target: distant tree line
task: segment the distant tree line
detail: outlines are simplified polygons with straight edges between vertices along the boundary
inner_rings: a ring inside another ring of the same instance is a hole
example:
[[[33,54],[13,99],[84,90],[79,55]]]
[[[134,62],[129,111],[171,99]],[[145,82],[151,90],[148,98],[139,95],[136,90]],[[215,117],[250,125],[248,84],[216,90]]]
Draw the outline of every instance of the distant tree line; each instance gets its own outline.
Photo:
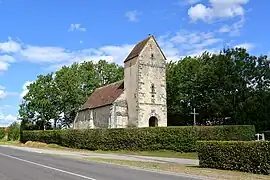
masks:
[[[168,125],[193,125],[192,109],[195,108],[198,113],[197,120],[198,125],[248,124],[256,125],[257,132],[270,129],[270,70],[269,66],[270,62],[266,56],[254,56],[249,54],[245,49],[239,48],[223,49],[219,54],[211,54],[206,52],[199,56],[195,57],[187,57],[175,62],[167,62],[167,93],[168,115]],[[123,67],[116,64],[101,60],[96,63],[91,61],[80,63],[75,63],[70,66],[65,66],[56,72],[45,75],[39,75],[34,83],[28,87],[29,92],[24,97],[19,112],[24,128],[29,129],[47,129],[51,127],[50,121],[53,120],[53,127],[69,127],[73,121],[77,111],[94,89],[101,86],[123,79]]]

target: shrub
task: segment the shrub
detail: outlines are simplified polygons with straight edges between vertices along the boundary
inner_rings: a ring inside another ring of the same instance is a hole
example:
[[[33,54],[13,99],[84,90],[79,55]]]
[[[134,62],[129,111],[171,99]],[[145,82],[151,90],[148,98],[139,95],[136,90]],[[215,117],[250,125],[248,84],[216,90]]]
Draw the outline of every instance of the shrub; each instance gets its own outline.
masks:
[[[17,122],[13,122],[8,128],[8,141],[13,140],[19,140],[20,134],[20,126]]]
[[[236,170],[240,171],[256,173],[261,174],[266,174],[266,175],[270,174],[270,141],[197,141],[197,149],[199,160],[199,164],[201,167],[222,169],[229,170]]]
[[[270,140],[270,130],[268,130],[261,133],[264,133],[265,137],[266,140]]]
[[[35,141],[51,144],[56,144],[67,147],[83,149],[98,150],[134,150],[138,151],[153,150],[170,150],[182,152],[192,152],[196,150],[196,141],[199,140],[210,139],[223,140],[228,139],[228,137],[232,137],[236,140],[252,140],[255,133],[255,128],[252,126],[238,126],[232,127],[228,126],[204,127],[194,127],[191,126],[187,127],[164,127],[142,128],[112,129],[95,129],[79,130],[75,129],[63,130],[29,131],[23,131],[20,142]],[[246,133],[248,135],[240,134],[242,133]]]
[[[255,126],[247,125],[227,125],[223,126],[203,126],[202,128],[198,128],[198,134],[199,140],[222,140],[220,141],[239,140],[246,141],[250,140],[254,140],[256,132],[255,130]]]
[[[3,139],[6,135],[5,128],[4,127],[0,127],[0,139]]]

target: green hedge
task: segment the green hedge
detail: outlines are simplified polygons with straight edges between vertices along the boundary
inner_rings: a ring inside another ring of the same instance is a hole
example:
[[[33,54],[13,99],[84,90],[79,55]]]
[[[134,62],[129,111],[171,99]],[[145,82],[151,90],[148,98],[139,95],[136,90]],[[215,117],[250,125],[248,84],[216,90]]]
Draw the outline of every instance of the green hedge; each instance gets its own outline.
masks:
[[[189,126],[191,127],[165,127],[143,128],[112,129],[99,129],[77,130],[72,129],[68,130],[31,131],[23,131],[21,138],[21,142],[36,141],[47,143],[53,143],[67,147],[84,149],[97,150],[160,150],[160,149],[177,151],[182,152],[192,152],[196,150],[196,141],[199,140],[213,139],[218,140],[251,140],[254,138],[255,130],[254,126],[223,126],[205,127],[201,126],[195,127]]]
[[[266,174],[266,175],[270,174],[270,141],[197,141],[197,149],[199,160],[199,164],[201,167],[221,169],[230,170],[235,170],[254,173],[259,174]]]
[[[0,127],[0,139],[3,139],[6,135],[5,128],[4,127]]]

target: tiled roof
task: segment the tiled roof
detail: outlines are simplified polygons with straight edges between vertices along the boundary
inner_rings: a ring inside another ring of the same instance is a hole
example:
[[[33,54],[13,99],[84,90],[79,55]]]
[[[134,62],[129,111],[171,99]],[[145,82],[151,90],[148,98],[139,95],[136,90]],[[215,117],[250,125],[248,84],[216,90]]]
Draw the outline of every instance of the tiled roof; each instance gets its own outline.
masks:
[[[124,90],[124,84],[123,80],[116,82],[96,89],[89,97],[88,99],[82,107],[81,110],[87,109],[91,109],[95,108],[112,104],[122,93]]]
[[[124,62],[126,62],[131,59],[139,55],[140,53],[143,49],[146,44],[151,37],[150,35],[149,37],[143,40],[136,45],[125,60]]]

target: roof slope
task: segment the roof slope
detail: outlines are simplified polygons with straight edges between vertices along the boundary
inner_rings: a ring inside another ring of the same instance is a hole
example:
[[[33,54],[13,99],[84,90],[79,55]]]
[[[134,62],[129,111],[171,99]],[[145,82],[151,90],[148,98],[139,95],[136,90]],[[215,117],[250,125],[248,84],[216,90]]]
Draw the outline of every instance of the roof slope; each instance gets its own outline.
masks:
[[[102,87],[98,88],[90,95],[88,99],[82,107],[81,110],[97,108],[98,107],[109,105],[113,103],[122,93],[124,90],[124,83],[122,79],[121,81],[115,82]]]
[[[141,52],[149,40],[149,39],[153,38],[153,39],[155,42],[157,46],[161,52],[164,58],[166,59],[166,57],[160,47],[153,35],[151,35],[145,39],[141,41],[135,46],[127,57],[124,61],[124,63],[140,55]]]
[[[131,59],[137,56],[139,56],[139,55],[148,41],[151,37],[150,35],[149,37],[139,42],[133,49],[125,60],[124,62],[126,62]]]

